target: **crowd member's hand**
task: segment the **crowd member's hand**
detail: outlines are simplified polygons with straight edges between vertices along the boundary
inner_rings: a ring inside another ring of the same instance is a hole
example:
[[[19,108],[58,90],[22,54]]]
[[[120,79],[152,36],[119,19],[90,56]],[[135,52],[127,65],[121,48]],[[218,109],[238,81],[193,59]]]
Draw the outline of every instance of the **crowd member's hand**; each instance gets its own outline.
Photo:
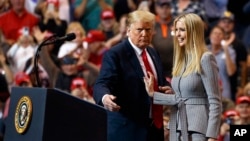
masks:
[[[81,66],[79,65],[84,65],[87,61],[88,63],[89,55],[90,57],[90,52],[86,49],[83,49],[78,61],[77,64],[77,65]]]
[[[234,40],[236,35],[233,33],[232,33],[229,39],[230,40],[225,41],[224,39],[221,43],[224,50],[228,49],[228,48],[232,43]]]
[[[230,125],[226,123],[223,123],[220,128],[220,135],[223,136],[230,130]]]
[[[103,100],[103,104],[106,109],[110,111],[119,111],[121,107],[114,102],[116,98],[115,96],[107,94],[107,95],[104,96]]]

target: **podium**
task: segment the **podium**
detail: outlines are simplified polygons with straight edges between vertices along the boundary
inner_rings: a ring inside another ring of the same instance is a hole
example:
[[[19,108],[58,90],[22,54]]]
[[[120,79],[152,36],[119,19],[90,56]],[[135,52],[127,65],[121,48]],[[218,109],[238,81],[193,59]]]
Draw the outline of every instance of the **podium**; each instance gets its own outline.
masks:
[[[6,128],[5,132],[4,141],[107,141],[107,114],[106,110],[102,107],[80,99],[73,96],[57,89],[35,88],[14,87],[12,90],[10,103],[9,112],[8,116],[6,120]]]

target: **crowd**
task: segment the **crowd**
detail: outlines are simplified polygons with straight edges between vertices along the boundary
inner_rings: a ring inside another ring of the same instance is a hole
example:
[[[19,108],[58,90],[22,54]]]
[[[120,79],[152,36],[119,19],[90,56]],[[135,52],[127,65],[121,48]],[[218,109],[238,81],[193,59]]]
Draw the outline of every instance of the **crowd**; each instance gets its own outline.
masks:
[[[233,0],[122,0],[77,0],[73,1],[63,0],[39,0],[37,4],[32,7],[28,6],[28,0],[0,0],[0,121],[0,136],[4,137],[4,122],[7,117],[8,104],[10,103],[11,87],[38,87],[36,79],[41,83],[40,87],[49,88],[58,88],[81,99],[96,103],[94,99],[93,89],[101,71],[102,63],[105,53],[129,37],[127,17],[129,13],[138,10],[143,10],[151,12],[155,15],[154,31],[150,45],[156,50],[160,57],[162,64],[163,74],[166,81],[171,82],[173,77],[172,70],[174,66],[174,37],[175,35],[173,27],[175,19],[184,13],[194,13],[200,17],[205,28],[204,35],[207,49],[214,55],[218,68],[218,86],[220,89],[222,100],[221,125],[218,140],[223,141],[229,140],[228,138],[229,124],[250,124],[250,38],[250,18],[250,0],[244,0],[237,1]],[[35,54],[39,45],[45,40],[54,35],[60,37],[70,33],[75,33],[76,37],[73,41],[58,42],[42,47],[40,53],[38,60],[38,66],[39,78],[36,78],[34,67]],[[167,126],[171,112],[169,106],[164,105],[163,118],[165,127]],[[165,132],[165,141],[168,140],[169,130],[164,128]]]

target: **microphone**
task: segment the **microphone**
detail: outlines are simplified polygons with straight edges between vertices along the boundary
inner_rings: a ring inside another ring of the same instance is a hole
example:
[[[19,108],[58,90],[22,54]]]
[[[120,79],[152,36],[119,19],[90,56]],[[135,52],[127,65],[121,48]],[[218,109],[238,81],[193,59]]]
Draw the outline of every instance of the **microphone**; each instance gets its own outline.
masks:
[[[41,50],[42,46],[43,46],[56,43],[66,41],[70,41],[76,38],[76,37],[75,33],[69,33],[62,37],[56,37],[56,35],[53,35],[44,40],[38,47],[35,54],[34,61],[35,77],[37,82],[37,86],[40,87],[41,87],[41,83],[39,79],[38,64],[39,51]]]
[[[66,35],[61,37],[57,37],[53,39],[46,43],[43,44],[45,45],[52,44],[65,41],[70,41],[76,38],[76,37],[75,33],[68,33],[70,34],[66,34]]]

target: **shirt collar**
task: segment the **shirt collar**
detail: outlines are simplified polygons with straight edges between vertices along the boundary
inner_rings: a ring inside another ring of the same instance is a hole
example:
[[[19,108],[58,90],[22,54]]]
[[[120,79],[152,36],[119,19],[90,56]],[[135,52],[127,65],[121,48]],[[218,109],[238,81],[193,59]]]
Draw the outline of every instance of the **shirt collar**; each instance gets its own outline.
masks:
[[[133,48],[135,50],[136,54],[140,56],[141,55],[143,50],[138,47],[132,43],[131,39],[129,37],[128,40]]]

